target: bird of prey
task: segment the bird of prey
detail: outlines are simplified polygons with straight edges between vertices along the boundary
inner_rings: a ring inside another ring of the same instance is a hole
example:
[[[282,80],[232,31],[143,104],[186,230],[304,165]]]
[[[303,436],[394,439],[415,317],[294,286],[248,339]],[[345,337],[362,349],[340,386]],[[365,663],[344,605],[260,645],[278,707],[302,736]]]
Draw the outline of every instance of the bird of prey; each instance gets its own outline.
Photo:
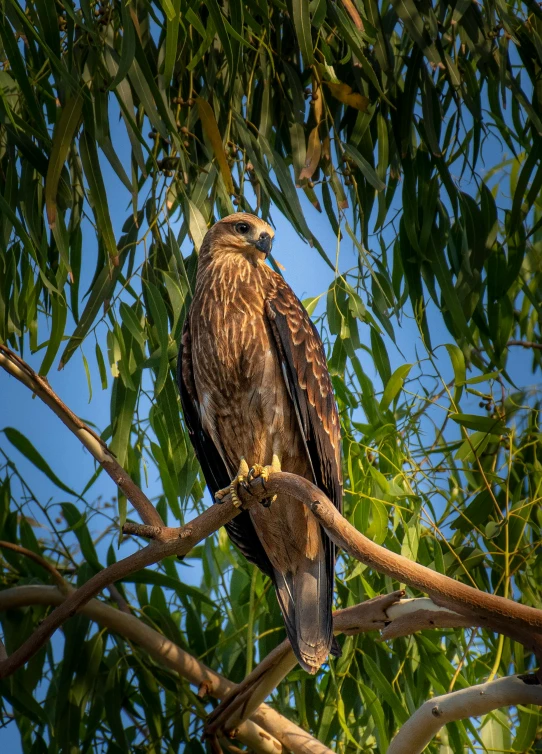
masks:
[[[266,476],[271,468],[297,474],[314,482],[341,511],[342,507],[342,487],[339,419],[321,339],[299,299],[285,281],[266,264],[275,231],[260,218],[246,213],[235,213],[214,224],[205,236],[199,254],[195,291],[182,336],[178,370],[181,401],[187,429],[211,493],[218,501],[228,491],[235,493],[238,483],[258,475]],[[335,555],[335,547],[304,504],[281,493],[266,507],[261,504],[239,514],[226,527],[232,542],[273,581],[291,645],[302,668],[314,674],[330,653],[340,653],[332,635],[332,607]]]

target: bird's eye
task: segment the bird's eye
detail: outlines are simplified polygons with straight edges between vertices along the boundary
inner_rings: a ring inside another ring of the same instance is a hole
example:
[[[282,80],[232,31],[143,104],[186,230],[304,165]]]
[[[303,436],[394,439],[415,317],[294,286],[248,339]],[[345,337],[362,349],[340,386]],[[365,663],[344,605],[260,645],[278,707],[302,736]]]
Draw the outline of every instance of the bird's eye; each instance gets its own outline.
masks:
[[[244,222],[240,222],[235,225],[237,232],[243,235],[247,233],[249,233],[248,232],[250,228],[249,224],[248,224]]]

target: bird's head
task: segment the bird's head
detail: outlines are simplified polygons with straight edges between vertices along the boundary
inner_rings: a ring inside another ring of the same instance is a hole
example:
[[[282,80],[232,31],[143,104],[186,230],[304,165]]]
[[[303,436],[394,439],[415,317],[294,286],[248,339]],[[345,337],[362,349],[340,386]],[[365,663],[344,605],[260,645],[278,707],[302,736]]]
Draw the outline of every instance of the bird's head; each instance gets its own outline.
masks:
[[[246,213],[237,213],[225,217],[210,228],[205,237],[201,250],[201,254],[209,254],[213,256],[228,254],[241,254],[254,264],[266,259],[271,250],[274,235],[274,231],[268,223],[254,215]]]

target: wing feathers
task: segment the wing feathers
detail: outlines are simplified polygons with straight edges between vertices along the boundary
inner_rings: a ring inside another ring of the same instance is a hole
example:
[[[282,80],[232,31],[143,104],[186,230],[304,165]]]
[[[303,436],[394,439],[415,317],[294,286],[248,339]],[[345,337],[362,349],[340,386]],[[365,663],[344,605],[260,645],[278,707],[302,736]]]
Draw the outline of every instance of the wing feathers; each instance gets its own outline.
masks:
[[[193,375],[192,357],[189,318],[188,316],[183,331],[178,361],[177,373],[182,406],[186,426],[198,460],[202,469],[206,482],[213,497],[218,490],[227,487],[231,481],[229,473],[224,463],[221,452],[204,430],[201,421],[198,397]],[[270,561],[261,544],[248,511],[243,511],[226,526],[229,536],[245,557],[273,579],[273,571]]]
[[[323,490],[338,509],[342,513],[342,486],[339,421],[322,343],[318,334],[308,315],[291,289],[285,285],[279,288],[275,297],[266,301],[266,312],[282,364],[282,371],[296,410],[299,425],[313,472],[313,481]],[[293,576],[291,588],[287,596],[281,584],[277,590],[289,637],[305,669],[312,673],[325,659],[330,649],[335,654],[340,651],[332,633],[332,606],[335,559],[335,546],[322,530],[323,552],[313,561],[306,559]]]

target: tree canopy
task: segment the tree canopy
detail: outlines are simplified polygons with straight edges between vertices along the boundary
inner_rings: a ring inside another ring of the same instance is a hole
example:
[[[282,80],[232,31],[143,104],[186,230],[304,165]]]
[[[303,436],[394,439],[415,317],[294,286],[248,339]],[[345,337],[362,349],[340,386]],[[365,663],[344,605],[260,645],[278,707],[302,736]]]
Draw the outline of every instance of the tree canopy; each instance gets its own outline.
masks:
[[[531,607],[540,607],[540,498],[542,450],[539,422],[542,351],[542,10],[537,2],[396,0],[121,0],[4,1],[0,15],[0,344],[28,362],[55,388],[54,366],[68,371],[83,359],[90,405],[100,389],[110,394],[110,423],[93,428],[134,483],[145,490],[148,478],[159,478],[160,492],[152,502],[168,525],[184,524],[205,510],[204,483],[181,419],[175,377],[178,344],[193,286],[199,246],[210,223],[239,209],[286,221],[329,269],[330,287],[305,302],[324,339],[341,417],[347,520],[377,544],[466,584]],[[201,730],[214,701],[149,647],[157,633],[237,684],[284,638],[280,615],[270,583],[231,547],[222,528],[186,555],[201,571],[199,586],[185,585],[182,564],[173,556],[131,574],[62,626],[63,643],[42,646],[28,663],[0,682],[2,725],[19,727],[23,752],[204,752]],[[337,752],[384,752],[399,729],[428,698],[537,667],[536,646],[482,623],[468,622],[381,641],[376,631],[340,638],[343,654],[313,678],[294,667],[269,699],[272,708]],[[4,425],[0,437],[0,618],[8,657],[29,637],[64,595],[125,555],[118,537],[126,521],[138,519],[121,481],[114,510],[92,497],[101,466],[75,490],[63,480],[41,425],[31,437]],[[536,707],[521,703],[487,714],[481,721],[457,720],[441,730],[427,750],[436,753],[538,751],[542,737],[542,719]],[[337,607],[345,608],[408,585],[342,553],[338,560]],[[59,492],[51,501],[30,487],[20,469],[21,457],[45,474]],[[47,383],[27,376],[27,387],[47,396]],[[319,229],[332,230],[336,249],[321,244]],[[353,249],[354,264],[343,265],[340,248]],[[51,399],[75,433],[78,423]],[[235,752],[246,740],[220,743]],[[120,620],[101,610],[110,601]],[[131,620],[151,631],[141,638]]]

